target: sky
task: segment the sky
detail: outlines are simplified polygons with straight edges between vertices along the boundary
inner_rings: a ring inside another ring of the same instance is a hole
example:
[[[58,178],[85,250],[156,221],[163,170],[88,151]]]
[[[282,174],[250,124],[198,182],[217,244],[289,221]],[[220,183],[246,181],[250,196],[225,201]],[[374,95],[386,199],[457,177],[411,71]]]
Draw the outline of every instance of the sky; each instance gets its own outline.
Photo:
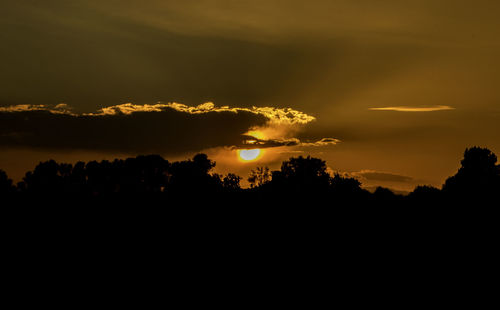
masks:
[[[277,170],[282,161],[292,156],[309,155],[325,159],[330,171],[356,176],[367,187],[382,185],[401,190],[410,190],[417,184],[440,185],[458,169],[464,149],[478,144],[500,154],[500,59],[500,2],[493,0],[239,0],[150,0],[146,1],[130,0],[20,0],[0,2],[0,167],[17,181],[40,161],[52,158],[64,162],[109,159],[155,153],[171,160],[185,159],[203,151],[217,162],[217,172],[235,172],[246,178],[251,169],[264,165]],[[242,160],[237,151],[258,147],[262,151],[255,160]]]

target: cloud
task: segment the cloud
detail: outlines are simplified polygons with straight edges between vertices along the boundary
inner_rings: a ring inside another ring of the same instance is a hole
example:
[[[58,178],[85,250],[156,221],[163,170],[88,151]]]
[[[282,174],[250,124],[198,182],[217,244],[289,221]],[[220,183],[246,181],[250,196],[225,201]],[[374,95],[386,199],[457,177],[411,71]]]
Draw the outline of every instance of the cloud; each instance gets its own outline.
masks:
[[[6,113],[36,111],[48,111],[53,114],[72,114],[71,109],[68,105],[64,103],[60,103],[52,107],[49,107],[45,105],[29,105],[25,104],[17,105],[2,107],[0,105],[0,113]]]
[[[234,147],[238,149],[261,148],[268,148],[284,146],[296,146],[300,145],[300,140],[295,138],[285,139],[260,139],[252,136],[246,135],[242,135],[243,139],[241,143]]]
[[[32,106],[19,106],[5,107],[0,110],[0,147],[22,147],[46,149],[115,151],[133,153],[143,153],[180,154],[214,147],[232,145],[239,142],[243,133],[253,126],[264,125],[270,120],[262,114],[245,111],[207,111],[203,113],[196,113],[202,110],[203,106],[192,113],[167,106],[150,105],[138,106],[129,104],[105,108],[92,114],[75,114],[60,107]]]
[[[412,177],[401,175],[390,173],[371,170],[362,170],[362,171],[350,173],[354,176],[363,178],[369,181],[395,182],[400,183],[405,183],[415,181]]]
[[[247,135],[243,135],[244,140],[238,145],[234,147],[238,149],[259,148],[263,148],[282,147],[284,146],[289,147],[293,146],[304,147],[321,147],[331,145],[337,145],[340,141],[339,139],[329,138],[324,138],[320,140],[313,142],[303,142],[296,138],[282,139],[260,139],[253,136]]]
[[[408,112],[432,112],[437,111],[456,110],[453,107],[444,105],[436,105],[438,106],[420,107],[398,106],[391,107],[371,108],[370,109],[370,110],[379,111],[387,111]]]
[[[322,146],[335,145],[341,142],[339,139],[331,138],[324,138],[320,140],[315,142],[306,142],[300,144],[303,146]]]
[[[129,115],[136,112],[161,112],[167,109],[172,109],[181,112],[191,114],[204,114],[214,112],[233,112],[231,113],[246,112],[261,115],[267,118],[272,124],[285,125],[306,124],[315,120],[315,117],[293,109],[289,108],[261,107],[243,108],[232,108],[228,106],[216,107],[214,103],[210,102],[205,103],[197,106],[188,106],[184,104],[176,103],[159,103],[152,105],[147,104],[143,105],[138,105],[130,103],[103,108],[96,113],[86,114],[95,116],[125,114]]]
[[[44,110],[47,108],[43,105],[16,105],[14,106],[0,107],[0,112],[4,112],[2,113],[9,112],[17,112],[36,111]]]
[[[315,120],[314,117],[290,108],[259,107],[245,108],[223,106],[218,108],[211,101],[197,106],[189,106],[178,103],[160,103],[149,105],[138,105],[130,103],[103,108],[93,113],[76,114],[66,103],[54,106],[36,105],[23,105],[0,107],[0,147],[22,147],[43,149],[116,151],[134,153],[157,153],[174,155],[218,147],[248,148],[249,145],[265,148],[284,146],[316,145],[321,146],[334,143],[336,139],[323,139],[313,143],[303,143],[294,138],[260,139],[244,134],[252,128],[264,128],[268,126],[279,126],[285,129],[305,125]]]

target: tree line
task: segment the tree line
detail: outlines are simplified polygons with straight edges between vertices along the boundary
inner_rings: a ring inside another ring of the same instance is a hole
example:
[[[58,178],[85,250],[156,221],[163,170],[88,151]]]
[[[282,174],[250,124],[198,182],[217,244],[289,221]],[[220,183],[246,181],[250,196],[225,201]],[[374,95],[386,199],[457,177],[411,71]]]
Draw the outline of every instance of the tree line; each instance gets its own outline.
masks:
[[[241,177],[235,174],[220,175],[212,172],[216,163],[208,158],[206,154],[198,154],[189,160],[170,162],[158,155],[139,156],[123,160],[79,162],[72,164],[58,163],[53,160],[41,162],[31,171],[27,172],[21,182],[14,184],[4,171],[0,170],[0,196],[12,200],[54,198],[68,197],[94,201],[136,198],[167,201],[177,198],[187,200],[230,199],[236,202],[241,201],[259,200],[265,202],[303,201],[316,202],[326,199],[337,202],[401,204],[406,203],[442,203],[467,199],[488,200],[497,198],[500,192],[500,167],[495,154],[487,148],[473,147],[465,150],[461,166],[455,175],[448,178],[440,189],[430,186],[419,186],[407,195],[397,195],[389,189],[380,187],[373,192],[363,189],[359,180],[338,174],[330,175],[327,170],[326,162],[318,158],[298,156],[283,162],[279,170],[273,171],[266,167],[260,167],[252,170],[248,180],[251,186],[245,189],[241,187]]]

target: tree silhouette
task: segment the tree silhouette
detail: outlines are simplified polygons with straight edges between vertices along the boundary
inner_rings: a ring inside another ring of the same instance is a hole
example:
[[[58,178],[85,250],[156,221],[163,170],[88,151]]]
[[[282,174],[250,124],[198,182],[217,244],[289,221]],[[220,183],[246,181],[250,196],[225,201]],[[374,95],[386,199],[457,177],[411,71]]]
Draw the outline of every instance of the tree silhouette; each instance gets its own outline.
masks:
[[[282,163],[280,171],[274,171],[272,174],[272,181],[271,181],[275,188],[282,190],[293,191],[296,193],[321,192],[325,192],[328,190],[330,183],[330,176],[327,171],[326,162],[317,158],[299,156],[295,158],[290,158],[289,160]]]
[[[40,162],[36,167],[33,172],[28,172],[23,179],[27,192],[36,193],[42,195],[56,195],[54,194],[65,192],[65,181],[69,176],[69,171],[71,171],[71,165],[60,165],[53,160],[44,162]]]
[[[272,175],[268,167],[258,167],[254,170],[251,170],[248,180],[252,188],[255,187],[259,187],[271,181]]]
[[[138,193],[146,193],[150,192],[157,193],[165,191],[168,186],[170,175],[169,171],[170,167],[170,163],[158,155],[150,155],[146,156],[139,156],[135,158],[130,158],[121,163],[123,167],[122,170],[124,175],[122,177],[123,181],[117,180],[121,191],[132,191]]]
[[[497,159],[496,155],[487,148],[473,147],[465,150],[463,159],[461,162],[461,167],[455,175],[447,179],[443,187],[443,191],[456,197],[467,196],[479,198],[496,194],[500,191],[500,168],[496,165]]]
[[[500,167],[495,154],[486,148],[473,147],[465,150],[461,166],[456,174],[446,180],[442,190],[429,186],[418,186],[408,196],[396,195],[390,189],[378,187],[373,194],[362,188],[359,180],[337,174],[331,176],[327,171],[326,162],[318,158],[309,157],[293,157],[283,162],[279,171],[271,171],[266,167],[259,167],[251,171],[248,179],[251,185],[251,189],[242,189],[240,183],[242,178],[232,173],[222,176],[211,172],[216,163],[208,158],[207,154],[197,154],[192,159],[170,163],[158,155],[138,156],[134,158],[97,161],[81,162],[74,164],[57,163],[53,160],[39,163],[33,170],[26,173],[23,181],[14,186],[4,171],[0,170],[0,195],[4,197],[25,198],[34,202],[41,198],[49,198],[52,202],[56,197],[65,202],[86,201],[97,202],[104,201],[108,203],[134,201],[138,204],[148,201],[160,201],[174,204],[175,198],[183,198],[179,201],[193,201],[203,204],[207,201],[220,202],[227,198],[233,205],[245,203],[252,205],[271,204],[292,206],[301,203],[300,205],[349,206],[356,202],[365,205],[398,206],[404,203],[423,206],[455,204],[466,198],[471,202],[487,199],[494,202],[500,191]]]
[[[241,189],[240,185],[241,177],[236,175],[232,173],[229,173],[229,174],[225,176],[222,182],[222,183],[224,190],[232,192],[237,191]]]
[[[74,165],[74,166],[69,179],[70,184],[69,187],[69,191],[74,194],[79,193],[86,193],[87,191],[87,177],[85,167],[85,163],[80,161]]]
[[[8,177],[4,170],[0,170],[0,197],[4,197],[4,196],[12,194],[14,190],[14,188],[12,184],[12,180],[8,178]]]
[[[416,203],[435,202],[440,202],[441,200],[441,191],[437,188],[430,186],[425,185],[427,186],[417,186],[408,196],[409,201]]]
[[[400,197],[397,195],[391,190],[387,188],[381,187],[379,185],[379,188],[378,186],[373,194],[374,201],[379,204],[393,204],[400,201]]]
[[[337,173],[330,180],[331,189],[334,195],[351,196],[362,195],[363,190],[362,190],[360,181],[354,178],[344,177]]]
[[[100,163],[96,161],[92,161],[87,163],[85,167],[87,178],[87,185],[90,196],[97,196],[108,195],[118,190],[117,185],[114,181],[113,183],[112,165],[109,161],[105,160]]]
[[[177,193],[183,195],[190,193],[195,193],[199,192],[208,193],[214,193],[219,191],[221,182],[219,175],[210,175],[209,172],[214,168],[216,164],[208,158],[206,154],[198,154],[193,157],[193,160],[174,162],[171,166],[170,172],[171,176],[169,184],[169,189],[171,193]]]

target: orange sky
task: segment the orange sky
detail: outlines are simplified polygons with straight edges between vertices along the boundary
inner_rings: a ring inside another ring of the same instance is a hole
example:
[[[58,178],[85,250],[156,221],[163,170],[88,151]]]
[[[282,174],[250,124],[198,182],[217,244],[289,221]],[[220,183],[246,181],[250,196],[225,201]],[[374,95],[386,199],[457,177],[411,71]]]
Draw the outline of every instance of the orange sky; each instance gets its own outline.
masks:
[[[278,168],[281,161],[291,156],[310,155],[325,159],[331,170],[356,175],[366,186],[381,185],[408,190],[418,184],[438,185],[457,170],[464,148],[474,145],[487,147],[500,154],[500,76],[500,22],[498,18],[500,2],[491,0],[411,0],[407,1],[335,0],[269,0],[235,1],[223,0],[171,1],[167,0],[37,1],[1,2],[0,60],[0,168],[18,179],[39,161],[51,158],[68,161],[121,157],[154,152],[171,159],[182,159],[201,151],[206,152],[218,162],[218,172],[234,171],[245,177],[257,164]],[[237,137],[254,128],[266,133],[262,141],[265,152],[256,162],[239,162],[235,149],[242,147]],[[33,105],[45,105],[44,110],[65,114],[64,125],[60,119],[32,117]],[[113,115],[103,116],[106,111],[152,114],[129,121]],[[81,120],[91,113],[98,115],[83,125]],[[158,103],[175,105],[154,108]],[[95,122],[103,133],[93,130]],[[39,130],[53,125],[55,130]],[[177,115],[186,114],[181,123]],[[292,122],[277,122],[284,117]],[[164,114],[163,109],[174,109]],[[115,127],[120,122],[121,132]]]

